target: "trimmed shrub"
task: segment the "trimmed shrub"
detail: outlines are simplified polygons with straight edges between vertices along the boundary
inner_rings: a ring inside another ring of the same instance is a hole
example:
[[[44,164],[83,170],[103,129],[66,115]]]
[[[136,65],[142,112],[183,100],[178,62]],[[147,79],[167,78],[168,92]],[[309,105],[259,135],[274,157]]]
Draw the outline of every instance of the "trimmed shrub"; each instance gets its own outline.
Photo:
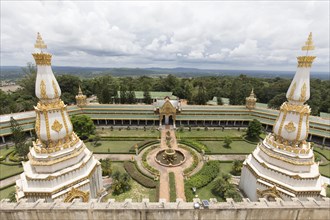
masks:
[[[193,140],[182,139],[184,140],[180,140],[179,143],[184,144],[188,146],[193,148],[200,153],[201,153],[203,149],[205,153],[210,152],[210,151],[207,146],[197,141]]]
[[[185,175],[189,175],[197,166],[199,161],[198,157],[194,151],[188,147],[181,145],[182,146],[178,146],[180,147],[188,151],[189,151],[189,152],[192,156],[193,157],[193,161],[192,165],[185,169],[183,172]]]
[[[212,181],[216,178],[219,172],[219,165],[218,161],[208,161],[199,172],[192,176],[189,180],[185,181],[185,190],[186,200],[191,202],[194,196],[192,191],[192,187],[200,188],[206,185]]]
[[[124,167],[126,171],[132,178],[133,179],[145,187],[150,188],[155,188],[157,183],[152,179],[146,176],[140,172],[139,171],[137,168],[135,163],[130,161],[125,161],[124,163]]]
[[[176,200],[176,189],[175,184],[176,186],[175,180],[175,176],[173,172],[170,172],[169,175],[169,181],[170,197],[170,202],[175,202]]]

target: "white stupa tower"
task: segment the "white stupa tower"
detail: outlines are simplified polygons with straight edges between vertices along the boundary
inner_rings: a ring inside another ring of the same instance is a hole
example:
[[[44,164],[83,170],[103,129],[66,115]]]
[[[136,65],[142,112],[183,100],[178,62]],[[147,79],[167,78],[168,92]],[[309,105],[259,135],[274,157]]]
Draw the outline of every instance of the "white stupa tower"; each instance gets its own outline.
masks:
[[[322,182],[318,163],[314,162],[314,155],[310,143],[306,141],[308,135],[310,108],[307,104],[303,104],[310,98],[310,69],[315,56],[308,56],[309,51],[314,49],[311,32],[305,45],[301,49],[306,52],[306,55],[297,57],[298,61],[298,65],[297,70],[286,95],[288,102],[284,102],[280,108],[280,112],[273,129],[273,133],[269,134],[246,159],[243,164],[241,179],[239,186],[250,200],[255,201],[259,198],[265,198],[272,201],[276,196],[285,200],[290,200],[294,197],[301,199],[307,199],[307,197],[312,197],[316,198],[326,194]]]
[[[34,201],[41,199],[46,199],[46,201],[53,201],[54,199],[61,198],[68,202],[76,198],[80,198],[86,202],[92,198],[97,198],[103,189],[102,178],[102,173],[100,163],[94,157],[92,153],[87,149],[85,145],[74,132],[67,110],[66,106],[60,98],[61,94],[61,90],[51,68],[51,59],[52,55],[43,51],[47,48],[38,32],[37,40],[35,46],[36,52],[32,54],[37,65],[37,75],[35,87],[35,91],[39,101],[35,108],[36,116],[35,130],[38,139],[33,144],[28,155],[29,161],[23,163],[24,171],[16,182],[16,192],[17,200],[24,198]]]

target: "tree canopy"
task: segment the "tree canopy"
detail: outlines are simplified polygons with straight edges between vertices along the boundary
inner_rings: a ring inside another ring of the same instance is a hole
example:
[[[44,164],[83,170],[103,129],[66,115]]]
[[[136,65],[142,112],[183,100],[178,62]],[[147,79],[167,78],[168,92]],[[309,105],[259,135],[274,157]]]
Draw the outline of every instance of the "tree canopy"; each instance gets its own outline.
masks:
[[[95,133],[96,128],[92,120],[89,116],[83,115],[73,115],[71,118],[71,123],[72,121],[73,128],[77,135],[83,140],[87,139],[91,135]]]

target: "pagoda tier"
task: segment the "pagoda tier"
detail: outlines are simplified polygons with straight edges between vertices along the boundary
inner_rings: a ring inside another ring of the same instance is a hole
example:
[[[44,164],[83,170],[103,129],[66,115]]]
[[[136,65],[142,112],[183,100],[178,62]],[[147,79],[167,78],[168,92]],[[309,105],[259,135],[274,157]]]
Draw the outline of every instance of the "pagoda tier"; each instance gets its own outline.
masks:
[[[70,201],[76,198],[80,198],[86,202],[91,198],[97,198],[103,189],[102,180],[102,173],[100,163],[96,160],[91,152],[87,149],[85,145],[73,131],[73,128],[68,114],[66,105],[60,100],[61,91],[56,79],[51,68],[51,54],[42,52],[46,47],[39,33],[35,46],[38,51],[33,54],[37,65],[36,92],[39,102],[35,108],[36,116],[36,123],[35,128],[38,139],[33,144],[28,155],[29,161],[23,163],[24,172],[21,174],[20,179],[16,181],[17,199],[25,198],[30,200],[35,201],[41,198],[50,201],[59,198]]]
[[[298,68],[287,93],[288,102],[283,103],[280,108],[280,112],[274,126],[273,133],[268,135],[247,158],[243,164],[242,173],[239,186],[250,200],[255,201],[259,198],[265,198],[269,200],[273,200],[277,197],[287,200],[296,197],[300,199],[307,199],[307,197],[313,197],[317,198],[325,195],[325,191],[319,171],[319,165],[314,160],[314,155],[310,143],[306,142],[308,134],[310,107],[305,102],[309,99],[310,95],[309,76],[312,63],[315,58],[314,56],[307,56],[309,50],[314,49],[311,33],[305,45],[302,50],[307,50],[307,55],[298,57]]]

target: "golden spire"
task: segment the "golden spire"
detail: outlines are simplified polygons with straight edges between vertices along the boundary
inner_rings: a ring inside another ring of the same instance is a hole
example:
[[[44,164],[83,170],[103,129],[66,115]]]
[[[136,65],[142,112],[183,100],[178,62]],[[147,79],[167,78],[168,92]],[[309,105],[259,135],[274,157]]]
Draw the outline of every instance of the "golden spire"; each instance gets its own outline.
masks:
[[[305,46],[302,47],[302,50],[308,50],[306,51],[313,50],[315,49],[315,45],[314,47],[312,37],[312,32],[310,32],[309,36],[306,42],[305,41]]]
[[[38,48],[42,50],[43,49],[47,49],[47,46],[42,39],[42,38],[39,32],[37,34],[37,38],[36,42],[34,46],[36,48]]]
[[[80,85],[79,86],[78,95],[83,95]]]

